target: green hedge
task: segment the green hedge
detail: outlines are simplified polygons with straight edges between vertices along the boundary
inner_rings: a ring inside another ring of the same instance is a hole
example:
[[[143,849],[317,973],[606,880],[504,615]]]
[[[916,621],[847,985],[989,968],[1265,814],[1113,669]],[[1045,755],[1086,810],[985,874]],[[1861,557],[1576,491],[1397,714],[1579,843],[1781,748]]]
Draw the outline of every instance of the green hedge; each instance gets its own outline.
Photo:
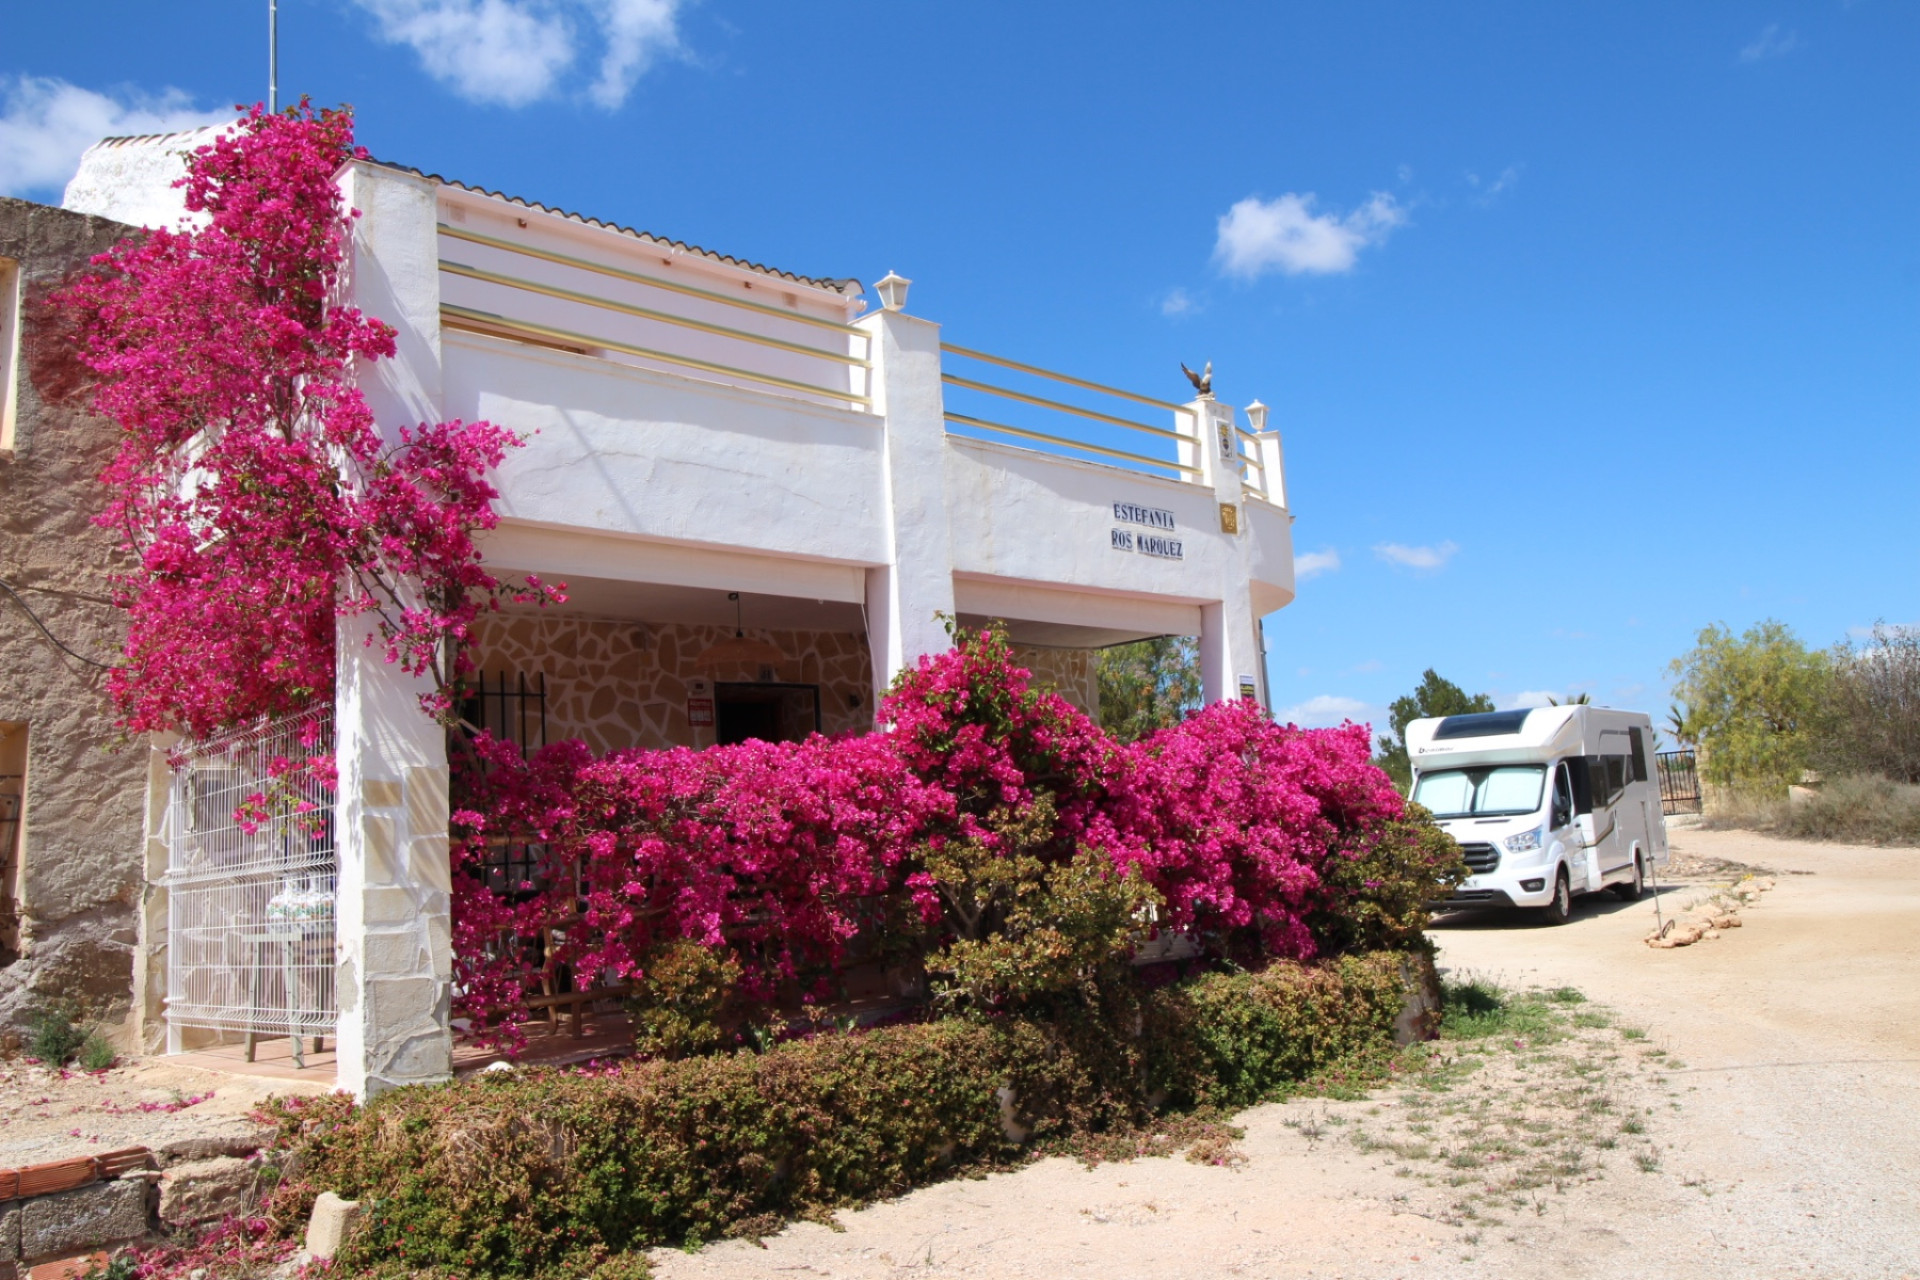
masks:
[[[454,1271],[464,1275],[580,1274],[611,1252],[774,1229],[777,1223],[893,1195],[963,1170],[1002,1166],[1023,1154],[1004,1121],[1028,1143],[1055,1143],[1151,1123],[1155,1107],[1242,1107],[1317,1072],[1389,1047],[1405,994],[1404,965],[1426,966],[1425,956],[1381,953],[1314,966],[1276,965],[1259,974],[1209,975],[1153,991],[1122,993],[1116,1007],[1068,1009],[1049,1019],[952,1019],[783,1044],[767,1052],[628,1064],[597,1073],[540,1069],[481,1074],[444,1086],[395,1091],[360,1109],[341,1098],[287,1104],[281,1120],[302,1196],[326,1189],[366,1202],[368,1213],[342,1261],[354,1268]]]

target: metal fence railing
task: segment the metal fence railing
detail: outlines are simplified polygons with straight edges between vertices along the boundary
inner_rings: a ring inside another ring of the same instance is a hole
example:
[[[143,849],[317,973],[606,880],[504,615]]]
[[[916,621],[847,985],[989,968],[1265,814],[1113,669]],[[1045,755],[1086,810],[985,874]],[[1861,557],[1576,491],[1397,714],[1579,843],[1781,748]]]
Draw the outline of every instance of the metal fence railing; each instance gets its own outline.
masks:
[[[1695,752],[1687,749],[1656,752],[1656,765],[1663,813],[1669,815],[1686,813],[1697,814],[1702,812],[1703,795],[1698,772]]]
[[[439,236],[479,262],[454,261],[443,254],[439,271],[459,300],[441,303],[444,327],[634,363],[704,374],[865,409],[871,408],[869,354],[869,335],[857,327],[754,300],[678,282],[529,243],[441,223]]]
[[[1055,451],[1091,455],[1092,459],[1187,480],[1200,479],[1197,452],[1200,445],[1196,414],[1185,406],[943,342],[941,354],[1068,386],[1084,393],[1168,411],[1174,426],[1161,426],[1078,404],[955,373],[942,372],[943,384],[971,396],[986,396],[1044,412],[1040,415],[1026,414],[1026,424],[946,409],[945,421],[968,432],[1035,442]],[[1153,454],[1140,451],[1151,446]]]
[[[167,1016],[171,1028],[202,1028],[243,1035],[250,1061],[258,1040],[289,1038],[295,1065],[304,1065],[303,1038],[313,1038],[317,1052],[336,1024],[334,931],[337,872],[333,789],[300,764],[333,751],[332,708],[325,707],[178,748],[173,754],[167,817],[168,967]]]

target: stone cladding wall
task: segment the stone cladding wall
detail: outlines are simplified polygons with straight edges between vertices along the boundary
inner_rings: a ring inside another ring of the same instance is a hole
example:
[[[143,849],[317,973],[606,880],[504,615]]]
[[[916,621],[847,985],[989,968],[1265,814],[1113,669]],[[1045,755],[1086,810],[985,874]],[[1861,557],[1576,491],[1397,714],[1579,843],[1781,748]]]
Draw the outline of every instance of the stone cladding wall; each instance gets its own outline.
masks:
[[[597,754],[634,747],[707,746],[715,742],[713,728],[693,729],[685,712],[690,679],[758,680],[759,671],[702,671],[696,661],[709,646],[731,635],[731,627],[643,623],[543,612],[486,614],[475,626],[469,653],[488,677],[545,674],[547,696],[547,741],[580,738]],[[755,630],[751,636],[772,642],[788,659],[776,669],[779,681],[820,686],[822,731],[831,734],[868,731],[872,726],[871,664],[864,636],[851,633]]]
[[[1040,648],[1015,645],[1013,651],[1015,662],[1031,670],[1034,686],[1053,689],[1075,706],[1097,720],[1099,715],[1098,651],[1079,649]]]
[[[14,887],[21,955],[0,955],[0,1028],[16,1025],[37,1005],[60,999],[75,1000],[89,1019],[112,1023],[126,1017],[132,996],[143,877],[143,821],[148,762],[145,743],[121,744],[104,692],[104,672],[65,654],[49,643],[19,603],[0,594],[0,721],[17,741],[21,724],[27,737],[24,836]],[[133,230],[121,224],[24,201],[0,197],[0,255],[19,262],[21,334],[16,369],[16,427],[12,448],[0,450],[0,575],[62,643],[96,662],[116,660],[124,634],[123,617],[109,600],[116,555],[113,537],[90,522],[105,504],[97,478],[116,446],[117,428],[80,410],[74,403],[84,373],[39,311],[43,297],[73,271]]]
[[[732,634],[727,627],[647,623],[587,617],[552,611],[485,614],[475,625],[468,652],[489,679],[545,676],[547,696],[546,741],[580,738],[597,754],[636,747],[707,746],[715,742],[713,729],[691,727],[686,714],[689,681],[696,678],[756,682],[759,671],[704,671],[697,660],[708,647]],[[871,685],[871,663],[865,637],[851,632],[753,631],[752,636],[767,640],[787,656],[775,673],[781,682],[820,686],[820,730],[829,734],[870,731],[876,701]],[[1098,716],[1096,655],[1087,650],[1021,648],[1015,650],[1016,661],[1032,670],[1037,685],[1057,690],[1078,708]]]

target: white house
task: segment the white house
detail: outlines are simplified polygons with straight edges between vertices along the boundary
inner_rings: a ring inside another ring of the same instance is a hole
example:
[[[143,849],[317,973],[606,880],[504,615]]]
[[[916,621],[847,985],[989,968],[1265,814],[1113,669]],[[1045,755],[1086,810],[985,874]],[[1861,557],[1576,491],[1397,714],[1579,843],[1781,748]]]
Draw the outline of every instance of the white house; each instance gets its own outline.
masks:
[[[998,618],[1040,677],[1092,710],[1091,651],[1122,641],[1169,634],[1199,637],[1206,699],[1266,697],[1261,619],[1293,600],[1292,545],[1279,437],[1208,396],[1177,404],[987,354],[908,310],[908,281],[889,274],[870,313],[857,280],[808,278],[393,165],[358,161],[339,175],[355,222],[350,301],[398,328],[398,357],[367,369],[364,391],[384,427],[451,418],[492,420],[528,437],[498,474],[500,526],[484,547],[490,565],[567,582],[566,605],[490,618],[473,642],[491,691],[475,708],[528,741],[530,707],[548,739],[578,735],[596,750],[868,728],[877,694],[903,666],[948,644],[942,614],[970,624]],[[413,684],[350,633],[341,637],[335,728],[339,768],[332,1001],[309,1000],[336,1025],[339,1084],[361,1094],[450,1072],[446,751],[441,730],[418,712]],[[105,141],[89,151],[68,193],[68,208],[152,223],[192,135]],[[153,861],[147,1009],[178,1049],[201,1027],[233,1032],[232,1017],[196,1017],[183,991],[185,959],[162,944],[181,924],[179,851]],[[155,836],[175,832],[154,803]]]

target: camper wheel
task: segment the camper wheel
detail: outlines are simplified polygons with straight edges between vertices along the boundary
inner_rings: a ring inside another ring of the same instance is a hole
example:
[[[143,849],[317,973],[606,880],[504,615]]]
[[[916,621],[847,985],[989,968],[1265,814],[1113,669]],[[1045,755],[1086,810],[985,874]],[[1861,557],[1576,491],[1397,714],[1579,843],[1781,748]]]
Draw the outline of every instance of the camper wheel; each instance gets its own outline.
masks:
[[[1645,865],[1641,855],[1636,849],[1633,864],[1633,875],[1630,881],[1612,886],[1614,894],[1623,901],[1635,901],[1642,897],[1645,889]]]
[[[1564,865],[1557,869],[1554,893],[1549,903],[1540,909],[1540,923],[1553,926],[1566,924],[1571,919],[1571,892],[1569,874]]]

